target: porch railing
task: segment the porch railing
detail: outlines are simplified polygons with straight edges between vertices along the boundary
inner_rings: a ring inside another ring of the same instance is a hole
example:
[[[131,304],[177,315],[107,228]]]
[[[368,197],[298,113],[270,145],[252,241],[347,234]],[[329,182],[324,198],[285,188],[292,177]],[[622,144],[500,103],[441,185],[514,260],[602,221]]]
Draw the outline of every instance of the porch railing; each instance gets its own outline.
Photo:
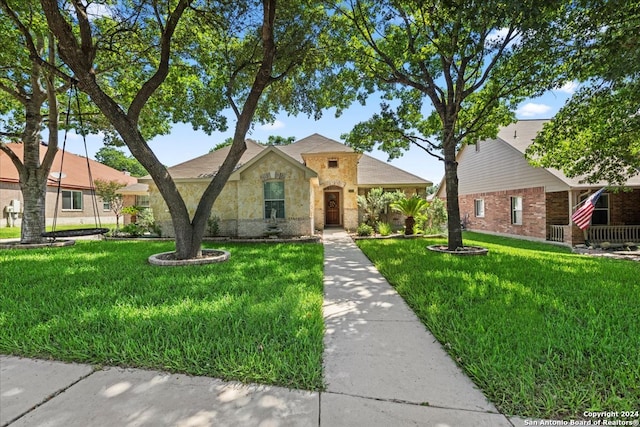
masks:
[[[640,225],[622,225],[620,226],[592,226],[587,229],[587,240],[596,243],[606,242],[617,243],[627,243],[629,242],[640,243]]]
[[[564,242],[564,234],[566,225],[549,225],[549,234],[548,241]]]

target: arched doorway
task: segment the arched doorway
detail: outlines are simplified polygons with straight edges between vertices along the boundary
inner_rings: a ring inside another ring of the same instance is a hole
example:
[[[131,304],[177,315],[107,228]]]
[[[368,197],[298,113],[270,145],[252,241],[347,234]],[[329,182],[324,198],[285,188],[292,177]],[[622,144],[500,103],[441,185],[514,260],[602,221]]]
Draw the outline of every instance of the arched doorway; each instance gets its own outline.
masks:
[[[333,186],[325,189],[324,194],[325,226],[337,226],[342,225],[342,212],[341,189],[338,187]]]

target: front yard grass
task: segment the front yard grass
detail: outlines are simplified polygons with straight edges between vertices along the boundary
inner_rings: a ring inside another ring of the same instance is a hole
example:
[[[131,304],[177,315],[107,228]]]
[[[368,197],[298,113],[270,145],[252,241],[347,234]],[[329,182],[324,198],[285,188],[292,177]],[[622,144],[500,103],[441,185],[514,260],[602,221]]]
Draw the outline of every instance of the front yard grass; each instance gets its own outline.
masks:
[[[583,411],[638,411],[640,398],[640,264],[632,261],[605,259],[572,254],[568,249],[551,245],[465,232],[465,244],[487,247],[491,251],[484,257],[455,256],[427,251],[425,246],[445,241],[425,239],[361,240],[357,243],[458,363],[502,412],[506,414],[557,419],[584,418]]]
[[[78,241],[72,247],[31,250],[0,250],[0,353],[94,364],[148,368],[312,390],[322,389],[323,318],[322,313],[323,248],[318,244],[205,244],[206,247],[228,249],[232,255],[228,262],[203,266],[161,267],[148,265],[147,259],[151,254],[173,250],[173,242],[125,241]]]

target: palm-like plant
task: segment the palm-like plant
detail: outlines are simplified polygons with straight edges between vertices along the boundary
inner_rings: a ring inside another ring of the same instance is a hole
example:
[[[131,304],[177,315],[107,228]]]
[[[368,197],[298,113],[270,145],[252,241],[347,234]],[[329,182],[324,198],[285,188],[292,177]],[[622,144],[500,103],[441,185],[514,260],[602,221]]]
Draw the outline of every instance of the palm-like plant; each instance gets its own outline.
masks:
[[[414,217],[422,212],[429,204],[426,200],[414,195],[414,197],[402,199],[391,204],[390,207],[395,210],[405,215],[405,235],[412,235],[414,232],[413,228],[415,223]]]

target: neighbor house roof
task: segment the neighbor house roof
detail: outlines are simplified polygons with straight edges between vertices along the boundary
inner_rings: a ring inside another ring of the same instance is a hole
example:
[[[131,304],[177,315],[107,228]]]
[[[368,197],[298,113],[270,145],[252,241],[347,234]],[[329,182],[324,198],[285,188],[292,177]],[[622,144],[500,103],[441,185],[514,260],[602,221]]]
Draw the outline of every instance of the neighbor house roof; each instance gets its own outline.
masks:
[[[503,145],[506,149],[514,150],[523,160],[527,148],[531,145],[534,139],[542,129],[545,123],[550,121],[547,119],[533,119],[531,120],[520,120],[500,129],[497,138],[480,142],[481,146],[488,144],[498,143]],[[566,187],[567,190],[572,189],[577,189],[600,188],[609,184],[604,181],[592,184],[588,183],[581,183],[581,177],[569,178],[562,171],[552,168],[540,168],[540,170],[546,172],[556,179],[559,184]],[[627,181],[626,185],[631,186],[640,186],[640,173]],[[437,194],[440,197],[444,197],[444,192],[446,188],[445,179],[443,176]],[[475,150],[474,146],[467,145],[460,150],[456,156],[459,161],[464,150]],[[501,166],[494,164],[487,164],[486,168],[493,168]],[[522,167],[534,167],[524,162]],[[531,186],[539,185],[535,182],[530,182]]]
[[[87,165],[88,160],[89,166],[93,180],[98,179],[109,181],[117,181],[126,185],[135,184],[138,179],[91,159],[65,151],[64,156],[61,185],[64,188],[87,189],[91,188],[92,184],[89,178],[89,171]],[[7,154],[0,150],[0,181],[19,183],[19,178],[18,171]],[[51,172],[48,178],[47,186],[57,186],[63,151],[58,149],[51,168]],[[24,145],[20,143],[8,143],[7,146],[22,160],[24,157]],[[44,158],[47,148],[46,146],[40,145],[40,159]]]
[[[148,195],[149,191],[149,184],[137,183],[137,182],[120,189],[119,192],[123,195]]]
[[[527,148],[532,144],[533,140],[542,129],[544,124],[550,120],[520,120],[505,127],[500,130],[497,138],[518,151],[524,156]],[[603,187],[609,184],[606,181],[590,184],[580,182],[583,177],[567,177],[562,171],[552,168],[543,168],[548,172],[565,183],[568,187],[575,188]],[[636,186],[640,185],[640,173],[627,181],[627,185],[632,186]]]
[[[365,186],[394,186],[411,185],[428,186],[432,184],[430,181],[423,179],[365,154],[360,157],[358,168],[358,184]],[[222,164],[231,147],[225,147],[169,168],[169,172],[174,179],[187,179],[208,178],[212,177]],[[272,146],[299,162],[304,163],[303,154],[332,153],[350,153],[357,154],[353,149],[339,142],[315,133],[307,137],[288,145]],[[236,170],[240,169],[267,148],[251,140],[247,140],[247,149],[237,165]]]

